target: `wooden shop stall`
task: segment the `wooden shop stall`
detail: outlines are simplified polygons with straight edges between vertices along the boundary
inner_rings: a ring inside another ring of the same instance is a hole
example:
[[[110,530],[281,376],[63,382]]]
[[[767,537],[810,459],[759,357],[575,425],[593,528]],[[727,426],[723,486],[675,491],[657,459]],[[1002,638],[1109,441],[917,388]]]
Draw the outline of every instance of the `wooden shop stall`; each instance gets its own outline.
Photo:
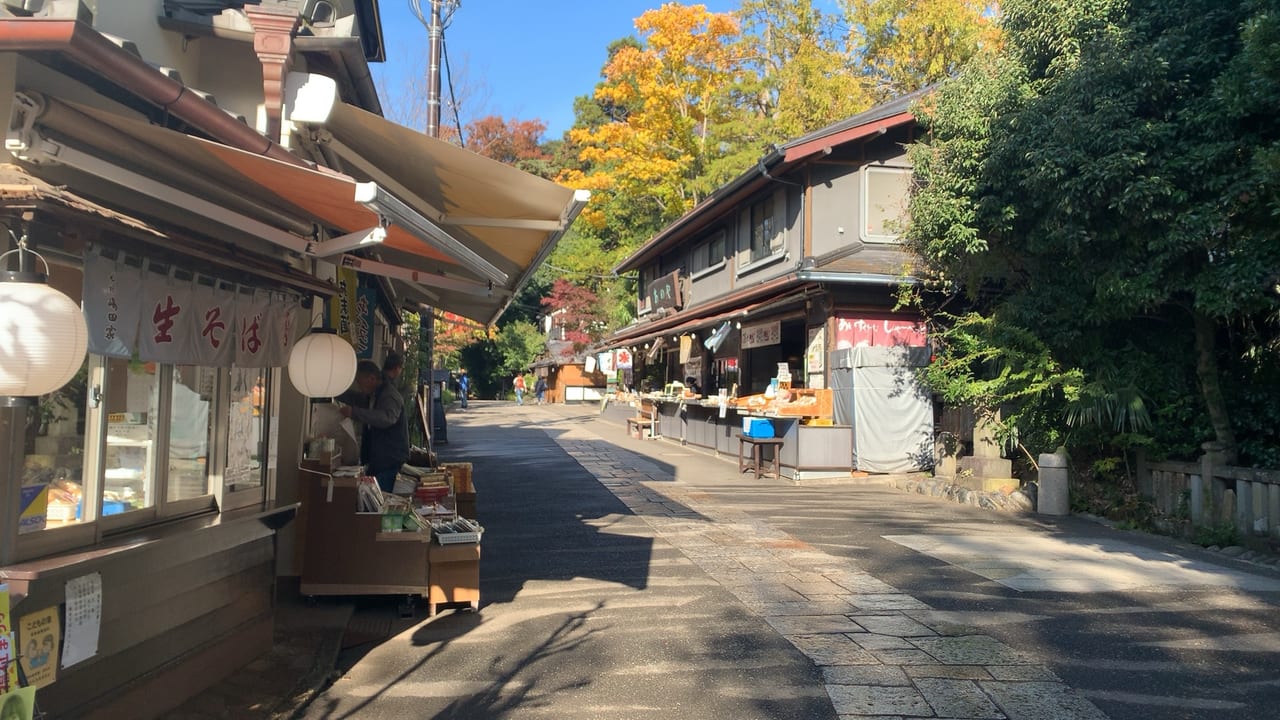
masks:
[[[474,611],[480,606],[479,567],[482,528],[475,520],[475,496],[470,463],[449,463],[430,468],[406,465],[398,476],[396,493],[383,493],[360,465],[343,465],[342,454],[325,449],[307,454],[300,466],[302,545],[301,593],[308,596],[339,595],[403,595],[402,612],[409,613],[419,600],[424,601],[430,616],[443,604],[462,604]]]

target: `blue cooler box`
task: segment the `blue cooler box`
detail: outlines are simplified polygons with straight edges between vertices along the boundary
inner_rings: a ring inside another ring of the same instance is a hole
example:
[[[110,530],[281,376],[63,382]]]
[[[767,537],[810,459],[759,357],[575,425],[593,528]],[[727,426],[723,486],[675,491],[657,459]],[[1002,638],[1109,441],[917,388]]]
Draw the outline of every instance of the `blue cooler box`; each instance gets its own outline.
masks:
[[[765,418],[742,417],[743,427],[742,431],[744,436],[755,438],[774,438],[774,429],[770,420]]]

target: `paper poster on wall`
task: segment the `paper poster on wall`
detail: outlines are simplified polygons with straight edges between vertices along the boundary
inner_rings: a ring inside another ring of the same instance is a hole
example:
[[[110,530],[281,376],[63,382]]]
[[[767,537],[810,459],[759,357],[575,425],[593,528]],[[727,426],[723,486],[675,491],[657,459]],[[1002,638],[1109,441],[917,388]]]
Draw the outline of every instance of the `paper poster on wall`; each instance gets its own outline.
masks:
[[[51,684],[56,680],[58,663],[58,649],[61,637],[57,605],[40,611],[23,616],[19,623],[21,643],[21,666],[28,686],[43,687]]]
[[[61,657],[61,668],[68,668],[97,654],[102,614],[102,594],[101,577],[99,573],[91,573],[66,581],[65,588],[66,620]]]

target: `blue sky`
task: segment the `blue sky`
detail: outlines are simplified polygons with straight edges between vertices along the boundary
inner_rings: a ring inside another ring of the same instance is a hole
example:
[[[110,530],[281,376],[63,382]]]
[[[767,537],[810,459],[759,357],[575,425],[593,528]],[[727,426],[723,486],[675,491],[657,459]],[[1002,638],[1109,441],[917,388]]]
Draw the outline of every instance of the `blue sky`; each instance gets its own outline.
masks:
[[[646,10],[662,5],[659,0],[462,0],[445,34],[448,52],[456,80],[471,88],[474,98],[463,106],[463,118],[493,114],[522,119],[541,119],[548,124],[547,139],[557,139],[573,123],[573,98],[590,93],[599,79],[609,42],[636,33],[633,20]],[[375,65],[374,74],[384,83],[384,107],[392,102],[385,94],[403,86],[405,74],[425,71],[427,31],[414,14],[409,0],[381,0],[380,7],[388,61],[380,67]],[[710,10],[721,13],[736,9],[738,0],[703,0]],[[466,104],[479,108],[480,112],[468,112]],[[421,0],[422,7],[429,7],[429,0]]]

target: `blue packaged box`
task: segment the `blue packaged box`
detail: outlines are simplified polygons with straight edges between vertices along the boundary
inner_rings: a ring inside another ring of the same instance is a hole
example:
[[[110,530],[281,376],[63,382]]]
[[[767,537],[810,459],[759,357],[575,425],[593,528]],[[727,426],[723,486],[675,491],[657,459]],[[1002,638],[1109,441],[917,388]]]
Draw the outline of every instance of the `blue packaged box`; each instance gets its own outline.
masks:
[[[747,437],[760,438],[774,438],[774,429],[770,420],[763,418],[743,417],[743,435]]]

